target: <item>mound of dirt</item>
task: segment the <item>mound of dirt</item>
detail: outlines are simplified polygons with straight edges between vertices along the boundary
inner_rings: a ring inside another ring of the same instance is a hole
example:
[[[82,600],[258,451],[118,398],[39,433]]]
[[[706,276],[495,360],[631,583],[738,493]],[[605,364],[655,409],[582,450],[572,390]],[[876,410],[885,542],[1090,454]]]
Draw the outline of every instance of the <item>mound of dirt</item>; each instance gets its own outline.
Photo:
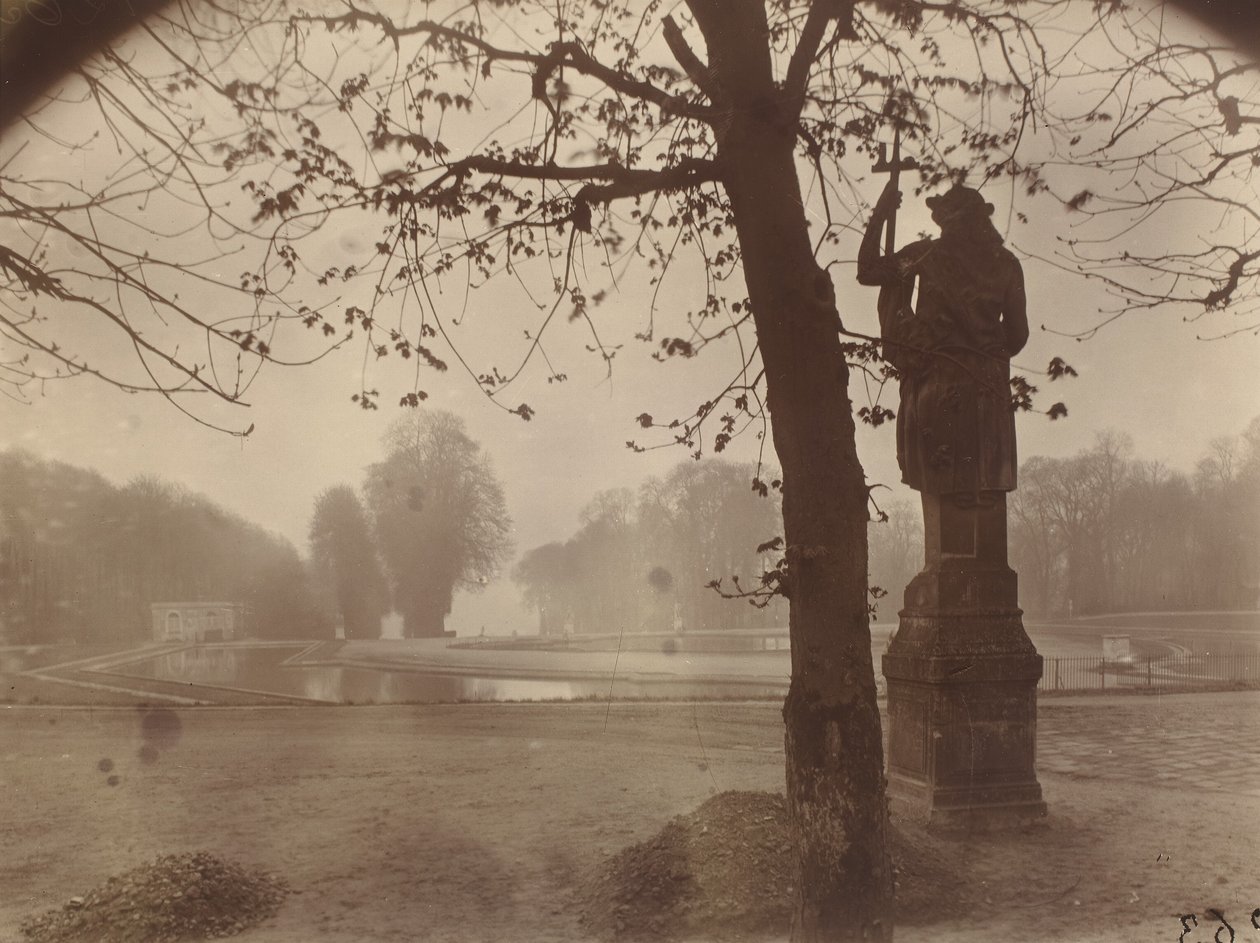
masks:
[[[696,937],[738,941],[785,935],[790,928],[795,865],[784,796],[765,792],[725,792],[711,798],[692,813],[675,818],[652,838],[622,850],[597,870],[577,894],[583,924],[596,934],[630,939]],[[896,872],[897,920],[905,925],[929,922],[965,910],[968,905],[942,846],[922,833],[893,829],[892,850]]]
[[[31,943],[163,943],[234,935],[274,915],[289,889],[283,879],[265,872],[251,871],[203,852],[159,857],[153,862],[113,877],[84,895],[72,898],[65,906],[25,920],[20,929]]]

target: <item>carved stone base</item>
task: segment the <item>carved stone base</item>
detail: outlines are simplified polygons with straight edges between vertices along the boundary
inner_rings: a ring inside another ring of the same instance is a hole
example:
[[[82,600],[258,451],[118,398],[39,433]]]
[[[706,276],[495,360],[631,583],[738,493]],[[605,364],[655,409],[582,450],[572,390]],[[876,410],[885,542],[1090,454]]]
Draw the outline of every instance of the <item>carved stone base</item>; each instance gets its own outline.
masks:
[[[1043,817],[1047,811],[1035,773],[1036,689],[1043,661],[1035,652],[936,654],[898,654],[891,648],[882,661],[888,688],[889,736],[889,795],[901,814],[928,821],[929,827],[979,829],[1018,827]]]
[[[1043,664],[1025,630],[1017,603],[1017,576],[1006,563],[1006,495],[998,491],[973,495],[923,495],[926,567],[907,585],[900,624],[882,661],[887,684],[889,724],[888,771],[890,797],[901,813],[924,819],[933,827],[983,829],[1019,826],[1044,817],[1046,809],[1035,773],[1036,691]]]
[[[899,811],[941,828],[984,829],[1018,827],[1044,818],[1046,808],[1035,772],[1036,692],[1043,662],[1025,631],[1017,601],[1017,576],[1006,564],[1005,495],[997,495],[978,505],[962,508],[940,497],[924,495],[927,565],[907,586],[899,626],[882,661],[887,684],[889,724],[889,795]]]

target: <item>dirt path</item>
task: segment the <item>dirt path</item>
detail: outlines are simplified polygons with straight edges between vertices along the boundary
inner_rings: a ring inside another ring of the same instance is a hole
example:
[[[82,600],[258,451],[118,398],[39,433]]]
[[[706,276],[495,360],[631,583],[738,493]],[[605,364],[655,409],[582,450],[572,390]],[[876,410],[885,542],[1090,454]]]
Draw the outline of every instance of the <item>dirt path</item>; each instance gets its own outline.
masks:
[[[245,943],[402,940],[578,943],[590,938],[576,919],[571,890],[619,848],[653,835],[670,817],[693,809],[715,791],[779,789],[782,783],[781,720],[774,704],[596,704],[171,710],[0,708],[0,789],[6,812],[0,822],[0,941],[14,938],[22,915],[54,905],[158,854],[202,850],[283,873],[298,891],[272,922],[238,937]],[[1260,900],[1255,832],[1260,796],[1235,788],[1229,739],[1206,737],[1204,770],[1160,781],[1138,762],[1046,767],[1041,777],[1052,812],[1048,827],[1028,835],[980,837],[950,843],[972,907],[966,915],[904,932],[898,938],[951,941],[1177,941],[1182,913],[1198,912],[1203,927],[1187,941],[1212,940],[1205,909],[1221,908],[1245,942],[1260,938],[1247,919]],[[1043,707],[1043,742],[1064,741],[1060,759],[1077,749],[1072,735],[1149,730],[1129,739],[1142,747],[1159,727],[1182,734],[1253,730],[1260,715],[1260,694],[1169,696],[1116,713],[1112,700],[1054,701]],[[1194,789],[1195,779],[1216,772],[1227,788]]]

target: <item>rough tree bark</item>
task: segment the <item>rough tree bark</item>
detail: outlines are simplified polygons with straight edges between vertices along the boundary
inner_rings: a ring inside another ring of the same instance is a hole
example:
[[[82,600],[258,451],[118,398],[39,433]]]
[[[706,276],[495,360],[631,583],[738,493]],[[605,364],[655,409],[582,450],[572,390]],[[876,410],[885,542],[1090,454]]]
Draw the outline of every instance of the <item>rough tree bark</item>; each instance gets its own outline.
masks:
[[[831,279],[816,263],[810,243],[794,156],[797,108],[774,82],[762,0],[721,3],[693,0],[690,4],[707,42],[710,68],[729,103],[718,141],[723,183],[731,201],[767,382],[774,443],[783,475],[783,514],[788,557],[792,680],[784,710],[787,793],[800,864],[792,937],[797,942],[892,939],[892,872],[886,841],[888,826],[882,743],[872,660],[867,603],[867,489],[856,451],[847,368],[837,332],[839,322]]]

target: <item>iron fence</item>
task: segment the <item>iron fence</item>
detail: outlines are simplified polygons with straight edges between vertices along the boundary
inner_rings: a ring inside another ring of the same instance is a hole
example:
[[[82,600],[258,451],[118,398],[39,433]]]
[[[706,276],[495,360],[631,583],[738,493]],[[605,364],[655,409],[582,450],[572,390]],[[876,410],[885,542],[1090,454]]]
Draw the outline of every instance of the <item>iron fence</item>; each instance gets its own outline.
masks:
[[[1039,683],[1039,691],[1119,691],[1140,688],[1210,689],[1236,687],[1260,687],[1260,653],[1229,653],[1225,654],[1194,654],[1118,659],[1091,657],[1044,658],[1042,676]]]

